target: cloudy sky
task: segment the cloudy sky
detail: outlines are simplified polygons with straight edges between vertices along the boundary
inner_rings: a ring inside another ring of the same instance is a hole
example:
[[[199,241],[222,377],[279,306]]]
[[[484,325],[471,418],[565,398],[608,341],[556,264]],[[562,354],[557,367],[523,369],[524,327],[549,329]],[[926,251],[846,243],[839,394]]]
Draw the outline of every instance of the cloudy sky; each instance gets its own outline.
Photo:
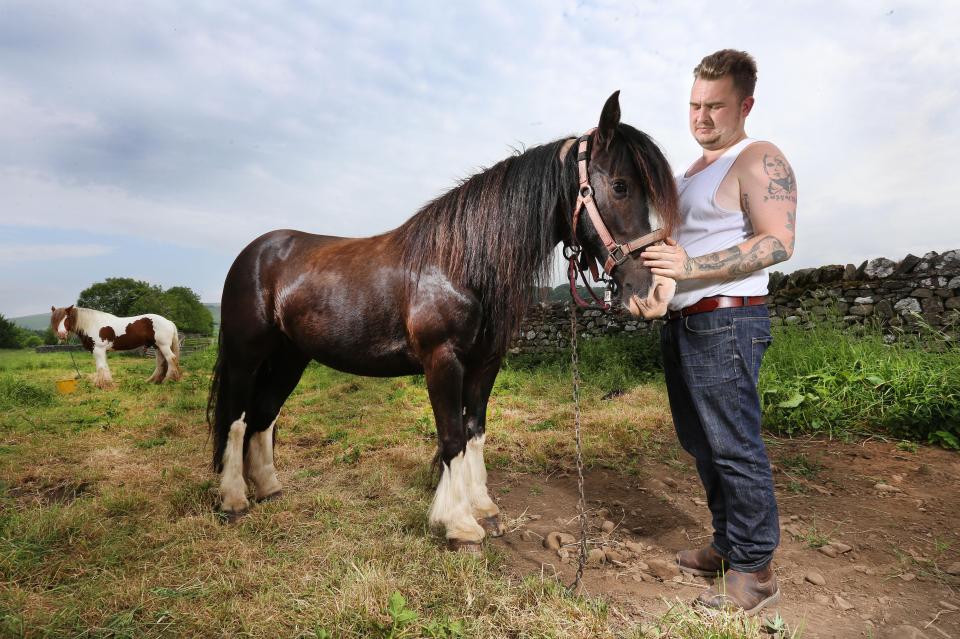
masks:
[[[400,2],[69,2],[0,0],[0,314],[18,316],[73,302],[84,287],[110,276],[131,276],[165,286],[191,286],[206,301],[218,301],[224,276],[236,252],[264,230],[286,227],[333,235],[365,236],[391,229],[458,180],[505,157],[515,148],[544,142],[594,126],[606,96],[620,88],[623,119],[658,139],[675,169],[683,169],[699,154],[685,124],[692,69],[704,54],[727,47],[749,50],[759,61],[757,104],[748,121],[748,134],[777,143],[793,164],[800,183],[797,251],[786,269],[960,248],[960,185],[949,159],[960,145],[958,4],[936,2],[758,2],[570,1]]]

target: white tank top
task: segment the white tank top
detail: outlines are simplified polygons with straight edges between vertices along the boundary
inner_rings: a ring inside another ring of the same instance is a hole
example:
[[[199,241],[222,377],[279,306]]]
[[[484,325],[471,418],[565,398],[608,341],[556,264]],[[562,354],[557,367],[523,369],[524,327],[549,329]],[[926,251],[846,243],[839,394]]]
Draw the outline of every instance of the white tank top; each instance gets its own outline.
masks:
[[[747,138],[730,148],[720,157],[704,169],[690,177],[679,174],[676,179],[680,198],[680,223],[673,236],[690,257],[698,257],[738,245],[753,235],[752,223],[742,210],[723,209],[716,202],[716,194],[720,185],[741,152],[756,140]],[[733,296],[758,296],[767,294],[768,274],[763,269],[728,280],[711,280],[697,279],[678,281],[676,294],[669,304],[670,310],[677,310],[695,304],[703,298],[720,295]]]

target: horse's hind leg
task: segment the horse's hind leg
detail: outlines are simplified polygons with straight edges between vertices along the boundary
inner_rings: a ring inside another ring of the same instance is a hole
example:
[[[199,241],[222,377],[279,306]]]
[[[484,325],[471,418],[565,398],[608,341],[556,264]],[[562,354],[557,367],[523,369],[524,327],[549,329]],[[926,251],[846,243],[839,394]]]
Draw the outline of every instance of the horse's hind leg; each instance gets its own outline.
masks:
[[[259,369],[249,412],[252,433],[244,465],[244,474],[254,484],[255,498],[258,502],[277,497],[281,494],[282,486],[276,474],[274,460],[275,422],[281,407],[296,386],[309,360],[290,345],[286,345],[265,361]]]
[[[472,514],[471,497],[471,467],[467,459],[466,439],[463,421],[462,391],[463,387],[463,367],[452,348],[442,346],[435,349],[424,362],[425,375],[436,422],[442,466],[441,476],[430,511],[429,520],[431,524],[444,527],[450,547],[454,549],[476,550],[485,535],[484,529],[478,524]]]
[[[162,378],[159,379],[157,383],[167,380],[173,381],[177,381],[181,379],[181,374],[177,357],[173,352],[169,345],[158,343],[156,347],[158,355],[158,364],[161,357],[164,360],[165,372]]]
[[[166,374],[167,368],[166,360],[158,347],[156,350],[156,366],[152,375],[147,379],[147,383],[153,383],[158,384],[162,382]]]
[[[504,529],[499,516],[499,508],[490,498],[487,488],[487,474],[483,454],[485,439],[485,423],[487,402],[500,366],[500,358],[472,367],[468,370],[464,383],[465,428],[467,441],[465,458],[469,469],[469,494],[473,515],[490,536],[497,537],[504,535]]]

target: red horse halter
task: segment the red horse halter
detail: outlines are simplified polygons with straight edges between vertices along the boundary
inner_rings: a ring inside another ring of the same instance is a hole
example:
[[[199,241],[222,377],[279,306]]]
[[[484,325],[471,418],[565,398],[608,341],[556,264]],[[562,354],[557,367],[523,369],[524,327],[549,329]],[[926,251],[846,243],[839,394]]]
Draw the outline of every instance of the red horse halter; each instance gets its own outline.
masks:
[[[578,153],[577,158],[579,178],[579,188],[577,201],[572,217],[570,254],[566,256],[569,261],[568,275],[570,280],[571,294],[578,305],[585,307],[591,305],[578,296],[575,281],[577,271],[585,281],[583,273],[577,263],[581,249],[576,236],[576,230],[581,211],[585,208],[594,227],[608,253],[604,266],[604,272],[609,275],[629,258],[632,253],[664,240],[666,236],[665,230],[661,228],[633,239],[622,244],[616,242],[603,221],[593,197],[593,190],[589,182],[588,166],[589,160],[589,142],[596,128],[588,131],[578,139]],[[601,301],[590,286],[584,281],[592,297],[605,310],[611,306],[607,301]],[[590,269],[595,281],[600,281],[594,260],[590,259]]]

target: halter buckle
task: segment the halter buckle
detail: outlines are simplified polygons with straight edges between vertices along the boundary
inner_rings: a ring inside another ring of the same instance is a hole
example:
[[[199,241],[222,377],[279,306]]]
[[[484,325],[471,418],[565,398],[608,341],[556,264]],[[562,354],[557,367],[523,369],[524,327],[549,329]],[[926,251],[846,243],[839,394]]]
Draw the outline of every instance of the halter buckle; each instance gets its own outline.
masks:
[[[625,252],[622,245],[617,244],[613,248],[609,250],[609,257],[614,261],[614,265],[618,266],[625,262],[628,258],[629,254]]]

